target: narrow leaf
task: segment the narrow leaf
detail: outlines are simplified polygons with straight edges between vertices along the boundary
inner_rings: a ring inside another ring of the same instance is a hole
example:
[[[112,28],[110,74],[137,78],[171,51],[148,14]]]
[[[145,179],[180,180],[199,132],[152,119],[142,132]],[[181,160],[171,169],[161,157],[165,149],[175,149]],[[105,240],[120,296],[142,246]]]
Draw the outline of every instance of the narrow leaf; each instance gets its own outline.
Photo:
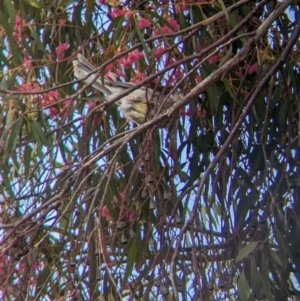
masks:
[[[229,19],[227,10],[225,5],[223,1],[222,0],[218,0],[219,5],[220,4],[223,11],[226,17],[228,23],[229,23]]]
[[[17,143],[20,130],[23,123],[23,118],[19,118],[17,122],[14,124],[12,126],[10,134],[8,134],[7,141],[6,139],[4,150],[4,158],[6,158],[10,152],[11,151],[14,149]],[[10,111],[12,111],[11,109]]]
[[[44,133],[42,128],[40,124],[35,120],[32,120],[32,128],[37,134],[40,139],[41,143],[46,146],[49,146],[49,143],[47,138],[46,137],[45,133]]]
[[[136,261],[136,258],[138,250],[136,243],[135,241],[131,247],[128,253],[128,261],[125,274],[124,276],[122,285],[123,287],[124,288],[128,282],[127,280],[128,280],[129,275],[131,275],[134,265]]]
[[[253,241],[255,242],[251,242],[241,249],[238,254],[236,258],[236,262],[238,262],[245,258],[251,253],[254,251],[257,246],[259,242],[257,241]]]
[[[242,301],[248,301],[250,297],[250,287],[243,271],[241,275],[238,280],[238,293],[241,300]]]

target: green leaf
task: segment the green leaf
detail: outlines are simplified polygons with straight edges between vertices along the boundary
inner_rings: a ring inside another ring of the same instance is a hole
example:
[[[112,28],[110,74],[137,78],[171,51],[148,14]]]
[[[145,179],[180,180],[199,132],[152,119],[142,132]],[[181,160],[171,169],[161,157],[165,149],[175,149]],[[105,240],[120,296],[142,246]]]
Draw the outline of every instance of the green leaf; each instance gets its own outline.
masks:
[[[15,8],[13,4],[13,1],[8,0],[4,0],[5,6],[6,10],[7,9],[9,16],[9,18],[5,18],[10,20],[10,23],[11,25],[15,23],[16,12]]]
[[[148,52],[149,48],[148,48],[145,43],[145,39],[143,34],[140,29],[138,25],[138,21],[136,17],[134,20],[135,20],[135,23],[136,27],[135,25],[136,32],[139,38],[139,42],[142,44],[143,48],[143,49],[145,52],[148,58],[149,56],[149,50]]]
[[[49,146],[49,142],[41,126],[36,120],[32,120],[32,129],[37,135],[40,139],[40,141],[43,145],[48,146]]]
[[[277,239],[280,246],[280,250],[284,252],[286,256],[290,256],[290,253],[288,245],[289,245],[289,244],[286,239],[282,234],[278,228],[276,226],[275,228],[275,232],[274,232],[276,239]]]
[[[31,30],[31,35],[34,40],[36,47],[44,53],[46,54],[47,52],[43,44],[40,40],[40,38],[39,34],[36,33],[38,32],[36,32],[34,27],[32,27]]]
[[[11,131],[8,135],[8,138],[5,143],[4,152],[4,158],[7,158],[8,154],[14,149],[17,143],[21,127],[23,123],[23,117],[20,117],[14,124],[12,120],[10,120],[12,118],[8,118],[9,120],[8,131],[12,130]],[[9,110],[8,115],[15,114],[13,110]]]
[[[242,301],[248,301],[250,297],[250,287],[244,273],[244,269],[241,275],[238,280],[238,293],[241,300]]]
[[[127,285],[128,281],[129,274],[130,275],[131,275],[135,262],[136,264],[136,259],[138,251],[138,248],[136,242],[134,242],[130,248],[128,254],[128,262],[126,268],[125,274],[122,282],[122,286],[123,288]]]
[[[287,107],[287,101],[283,101],[281,104],[279,111],[278,121],[280,128],[284,128],[286,127],[286,123]]]
[[[25,0],[29,5],[33,7],[38,9],[42,9],[45,8],[45,7],[42,1],[32,0]]]
[[[280,267],[284,268],[285,266],[276,252],[271,249],[270,248],[270,253],[272,258]]]
[[[219,105],[219,101],[218,90],[216,84],[214,84],[207,88],[208,101],[212,114],[214,114],[218,111]],[[205,78],[208,77],[211,72],[209,70],[206,66],[203,66],[203,73]]]
[[[248,255],[254,251],[257,246],[259,242],[257,241],[253,241],[255,242],[251,242],[241,249],[238,254],[236,258],[236,262],[238,262],[242,260],[248,256]]]
[[[227,10],[225,5],[223,1],[222,0],[218,0],[219,5],[220,4],[223,11],[226,17],[228,23],[229,23],[229,19]]]
[[[226,53],[222,58],[223,59],[219,62],[218,66],[221,67],[224,63],[228,61],[228,59],[232,54],[232,45],[231,45]],[[224,80],[226,78],[223,78],[223,82]],[[226,77],[227,81],[228,81],[228,80]]]

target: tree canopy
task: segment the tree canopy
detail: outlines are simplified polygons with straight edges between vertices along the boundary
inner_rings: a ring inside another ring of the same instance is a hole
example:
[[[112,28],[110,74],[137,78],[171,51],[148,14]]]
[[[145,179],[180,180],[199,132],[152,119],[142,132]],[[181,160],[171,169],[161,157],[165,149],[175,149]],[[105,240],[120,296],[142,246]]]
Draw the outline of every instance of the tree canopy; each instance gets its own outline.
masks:
[[[300,160],[299,23],[299,4],[295,1],[223,1],[184,0],[122,1],[113,0],[61,1],[43,0],[18,1],[0,0],[0,203],[1,231],[0,266],[1,300],[294,300],[299,299],[300,267]],[[166,111],[156,111],[147,122],[137,125],[125,119],[116,104],[117,98],[106,100],[104,94],[74,77],[73,63],[79,52],[97,69],[96,74],[104,84],[105,78],[117,76],[120,81],[134,83],[122,96],[141,88],[158,93],[160,103],[176,92],[182,96]]]

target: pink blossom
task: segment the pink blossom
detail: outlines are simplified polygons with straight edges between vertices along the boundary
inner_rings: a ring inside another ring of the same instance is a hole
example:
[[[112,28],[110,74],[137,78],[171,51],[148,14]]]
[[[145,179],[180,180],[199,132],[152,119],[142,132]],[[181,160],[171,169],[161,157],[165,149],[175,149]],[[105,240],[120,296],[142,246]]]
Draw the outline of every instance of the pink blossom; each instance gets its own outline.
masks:
[[[237,74],[240,79],[244,78],[243,77],[243,72],[241,71],[240,70]]]
[[[133,51],[135,52],[130,53],[127,58],[127,59],[124,60],[120,63],[126,68],[132,67],[130,66],[135,63],[140,59],[144,57],[144,54],[143,53],[138,51]]]
[[[172,19],[168,21],[170,22],[169,23],[173,29],[173,31],[179,31],[180,27],[177,21],[178,20]]]
[[[38,92],[42,90],[42,89],[38,83],[36,82],[28,82],[30,83],[26,83],[21,86],[22,87],[17,87],[16,90],[20,92]]]
[[[110,64],[106,66],[105,69],[105,74],[106,74],[113,71],[114,67],[114,65],[112,64]]]
[[[20,33],[14,32],[13,35],[14,40],[19,40],[21,36],[21,34]]]
[[[67,19],[59,19],[58,22],[59,25],[65,25],[67,23]]]
[[[64,55],[64,51],[69,48],[69,44],[67,43],[62,43],[64,44],[60,44],[57,48],[56,46],[56,51],[57,61],[59,61],[63,59]]]
[[[201,75],[197,73],[195,79],[196,83],[200,83],[202,80],[202,76]]]
[[[19,32],[21,32],[21,28],[22,30],[25,24],[26,24],[26,20],[21,18],[20,15],[16,15],[14,27],[14,31]]]
[[[211,56],[210,56],[208,60],[209,64],[211,64],[215,62],[219,59],[219,55],[217,53],[215,54]]]
[[[163,27],[154,30],[153,35],[154,37],[162,34],[164,35],[169,34],[175,32],[172,29],[167,26],[163,26]]]
[[[117,9],[113,11],[110,14],[111,18],[114,19],[120,16],[124,16],[131,17],[133,13],[132,12],[132,11],[127,10],[123,10]]]
[[[251,65],[248,70],[248,74],[253,74],[258,72],[258,68],[256,64],[255,65]]]
[[[136,213],[134,209],[132,208],[131,207],[128,211],[128,219],[130,223],[134,223],[136,220]]]
[[[197,108],[196,111],[196,116],[201,118],[205,118],[206,116],[206,110],[199,108]]]
[[[38,260],[37,260],[33,262],[32,267],[34,270],[38,270],[36,269],[40,268],[41,265],[40,264]]]
[[[192,115],[191,110],[184,110],[186,111],[182,111],[181,114],[182,117],[191,117]]]
[[[151,23],[148,19],[141,19],[138,24],[138,25],[141,30],[145,28],[150,27]]]
[[[44,108],[53,105],[57,102],[59,96],[57,91],[51,91],[43,95],[43,98],[41,104],[43,109]],[[50,114],[51,116],[55,116],[58,115],[59,112],[57,108],[50,107]]]
[[[144,54],[143,53],[138,51],[133,51],[135,52],[130,53],[128,57],[128,59],[130,62],[131,60],[133,64],[134,63],[138,61],[140,59],[144,57]]]
[[[67,99],[62,103],[60,105],[61,111],[60,116],[64,118],[70,116],[71,112],[72,112],[71,109],[72,103],[71,99]]]
[[[179,6],[180,5],[175,5],[175,14],[178,15],[180,14],[181,10]],[[182,6],[182,10],[185,10],[183,8]]]
[[[47,93],[46,93],[44,97],[46,98],[53,99],[57,100],[59,96],[59,93],[56,91],[51,91]]]
[[[154,55],[156,59],[159,59],[166,51],[166,49],[162,47],[158,47],[157,50],[156,50]]]
[[[179,79],[179,78],[183,77],[183,72],[182,71],[177,69],[174,74],[175,79]]]
[[[134,83],[138,83],[147,77],[148,76],[144,73],[137,71],[136,71],[135,75],[131,80],[130,82]]]
[[[30,68],[31,66],[31,60],[26,58],[24,58],[24,63],[23,64],[26,69]]]
[[[108,221],[112,220],[112,218],[107,207],[108,206],[104,206],[101,211],[101,216],[103,217]]]
[[[126,59],[122,60],[120,60],[120,64],[125,68],[130,68],[132,64],[132,62]]]
[[[55,117],[59,115],[59,111],[58,108],[52,107],[50,108],[50,112],[49,116],[51,117]]]
[[[122,201],[125,199],[125,194],[122,192],[120,192],[119,195]],[[118,203],[118,199],[115,195],[113,198],[113,202]]]
[[[87,104],[88,108],[92,110],[93,109],[96,107],[97,107],[97,106],[96,102],[92,101],[88,101]]]
[[[117,70],[116,73],[117,77],[121,78],[119,77],[125,77],[125,72],[121,70]]]
[[[108,5],[108,1],[106,0],[98,0],[99,5],[103,5],[107,6]]]
[[[155,30],[153,34],[153,36],[156,36],[162,34],[168,34],[173,33],[177,31],[179,31],[180,27],[177,21],[178,20],[172,19],[168,21],[170,25],[171,26],[164,26],[160,28]]]

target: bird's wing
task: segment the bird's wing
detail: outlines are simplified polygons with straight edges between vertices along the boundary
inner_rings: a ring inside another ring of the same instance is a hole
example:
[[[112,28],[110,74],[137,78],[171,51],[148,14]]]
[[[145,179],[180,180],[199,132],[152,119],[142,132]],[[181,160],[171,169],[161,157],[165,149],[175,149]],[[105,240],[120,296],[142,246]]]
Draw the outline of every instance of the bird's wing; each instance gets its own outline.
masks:
[[[92,74],[85,79],[84,78],[90,73],[96,70],[84,57],[84,56],[80,54],[79,53],[77,57],[78,58],[77,60],[73,60],[74,72],[75,77],[80,80],[83,79],[88,84],[92,83],[93,82],[92,86],[96,89],[108,95],[112,95],[112,91],[101,83],[103,82],[98,78],[94,81],[95,77],[99,77],[96,72]]]
[[[108,74],[113,80],[104,79],[104,84],[99,78],[91,85],[96,89],[108,95],[116,93],[117,94],[122,93],[124,89],[129,89],[135,85],[132,83],[126,82],[122,82],[117,80],[117,75],[113,73]],[[88,74],[96,70],[93,65],[88,62],[83,55],[79,54],[78,53],[77,58],[78,59],[73,61],[74,70],[74,74],[76,78],[81,79],[85,78]],[[92,82],[97,75],[92,73],[89,77],[84,80],[88,84]]]

